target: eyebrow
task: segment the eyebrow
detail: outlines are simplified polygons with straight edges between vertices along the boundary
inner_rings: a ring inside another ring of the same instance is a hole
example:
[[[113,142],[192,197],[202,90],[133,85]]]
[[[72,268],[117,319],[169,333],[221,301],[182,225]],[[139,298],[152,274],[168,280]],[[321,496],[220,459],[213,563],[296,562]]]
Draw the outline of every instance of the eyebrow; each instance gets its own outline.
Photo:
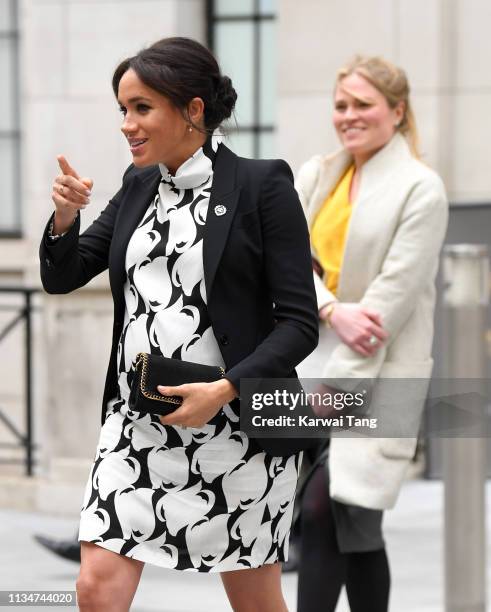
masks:
[[[135,96],[137,97],[130,98],[128,101],[128,103],[135,103],[139,101],[153,102],[151,100],[142,96]],[[123,105],[121,101],[118,98],[118,102],[121,106]]]
[[[342,88],[344,92],[348,94],[348,95],[361,102],[372,104],[376,101],[371,98],[365,98],[358,96],[346,89]],[[335,97],[335,103],[336,103],[340,102],[345,100],[343,100],[337,99],[337,101]]]

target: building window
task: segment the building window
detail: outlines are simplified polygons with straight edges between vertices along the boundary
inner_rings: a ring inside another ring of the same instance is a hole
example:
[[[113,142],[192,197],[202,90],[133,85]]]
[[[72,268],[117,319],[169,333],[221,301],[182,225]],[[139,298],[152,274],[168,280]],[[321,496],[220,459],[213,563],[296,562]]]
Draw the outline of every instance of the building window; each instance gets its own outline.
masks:
[[[207,0],[208,18],[208,45],[216,56],[224,73],[230,77],[238,93],[238,98],[235,112],[236,124],[233,120],[229,123],[230,145],[236,153],[247,157],[268,158],[275,156],[276,77],[276,0]]]
[[[19,37],[16,0],[0,0],[0,81],[2,85],[2,94],[0,98],[0,183],[2,187],[1,193],[0,216],[0,237],[20,237],[20,209],[19,205],[20,191],[20,153],[19,148],[20,140],[19,117],[18,48]]]

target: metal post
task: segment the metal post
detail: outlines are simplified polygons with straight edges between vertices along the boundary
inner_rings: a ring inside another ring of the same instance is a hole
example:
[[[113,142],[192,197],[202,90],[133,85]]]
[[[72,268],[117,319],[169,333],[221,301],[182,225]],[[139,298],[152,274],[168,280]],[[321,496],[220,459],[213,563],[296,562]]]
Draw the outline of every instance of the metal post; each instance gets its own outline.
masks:
[[[482,437],[443,439],[443,472],[445,488],[445,612],[486,612],[485,578],[485,549],[486,543],[485,512],[486,439]],[[446,378],[454,379],[480,379],[484,382],[487,376],[485,344],[485,330],[486,312],[489,296],[489,263],[487,247],[483,245],[448,245],[444,250],[443,270],[445,286],[444,297]]]
[[[25,296],[25,378],[26,410],[26,472],[28,476],[33,476],[33,434],[32,395],[32,340],[31,317],[31,292],[26,289]]]

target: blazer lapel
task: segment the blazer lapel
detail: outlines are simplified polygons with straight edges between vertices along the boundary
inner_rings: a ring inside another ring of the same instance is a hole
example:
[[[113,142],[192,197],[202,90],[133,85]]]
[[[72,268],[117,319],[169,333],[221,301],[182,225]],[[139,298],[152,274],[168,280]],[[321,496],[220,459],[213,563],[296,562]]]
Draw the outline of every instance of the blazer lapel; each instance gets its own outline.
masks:
[[[213,182],[208,209],[203,246],[203,260],[205,283],[208,301],[210,295],[217,268],[227,240],[233,218],[235,214],[241,188],[236,186],[236,178],[237,156],[221,143],[215,157]],[[119,218],[114,231],[109,264],[109,271],[112,290],[115,296],[121,296],[126,276],[125,267],[126,249],[132,234],[157,192],[161,177],[160,169],[156,167],[144,175],[137,175],[129,186],[122,203]]]
[[[160,169],[156,167],[143,176],[135,176],[128,189],[121,204],[121,208],[118,220],[114,230],[109,263],[109,272],[112,291],[115,296],[120,296],[126,279],[125,263],[127,246],[132,234],[157,192],[161,177]]]
[[[222,255],[236,210],[241,188],[236,186],[237,156],[221,143],[216,155],[212,187],[208,209],[203,244],[203,262],[205,283],[208,303],[217,268]]]

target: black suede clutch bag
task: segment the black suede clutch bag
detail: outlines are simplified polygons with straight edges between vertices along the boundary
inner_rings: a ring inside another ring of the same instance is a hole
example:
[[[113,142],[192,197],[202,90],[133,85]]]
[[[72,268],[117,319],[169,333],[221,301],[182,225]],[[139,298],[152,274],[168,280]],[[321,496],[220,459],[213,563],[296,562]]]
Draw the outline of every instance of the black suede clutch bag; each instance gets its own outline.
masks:
[[[162,415],[168,414],[176,410],[182,403],[182,398],[178,396],[162,396],[157,389],[157,385],[172,386],[177,386],[182,384],[202,382],[213,382],[222,378],[225,373],[223,367],[206,365],[144,353],[138,353],[136,362],[134,376],[131,387],[129,401],[129,407],[132,411]]]

